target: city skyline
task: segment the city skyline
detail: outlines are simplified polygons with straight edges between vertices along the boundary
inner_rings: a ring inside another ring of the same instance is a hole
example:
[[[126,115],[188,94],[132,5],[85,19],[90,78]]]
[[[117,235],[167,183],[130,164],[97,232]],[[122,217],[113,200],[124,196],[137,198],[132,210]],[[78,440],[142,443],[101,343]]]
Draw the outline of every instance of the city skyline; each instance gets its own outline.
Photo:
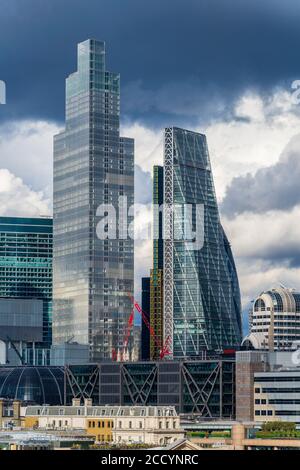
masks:
[[[39,39],[46,53],[41,55],[39,48],[15,48],[13,55],[10,50],[14,43],[12,32],[8,32],[9,24],[18,18],[12,2],[5,2],[0,34],[7,48],[0,60],[1,77],[7,84],[7,104],[0,107],[0,180],[1,184],[0,207],[2,215],[38,215],[52,212],[52,168],[51,145],[52,136],[62,129],[63,117],[63,92],[62,81],[75,64],[74,47],[79,40],[92,36],[105,40],[111,57],[109,68],[119,70],[123,76],[122,133],[136,139],[136,201],[148,203],[152,200],[151,172],[153,164],[163,164],[162,130],[165,125],[177,125],[207,134],[211,148],[211,158],[222,221],[232,245],[240,280],[245,317],[251,300],[262,290],[282,283],[299,289],[299,228],[296,222],[299,210],[300,106],[293,101],[292,83],[300,77],[299,67],[292,44],[296,43],[299,34],[295,19],[299,8],[293,0],[283,6],[276,2],[263,8],[256,2],[249,6],[247,16],[234,1],[232,6],[219,1],[218,9],[209,5],[200,13],[202,28],[183,28],[179,50],[183,62],[177,74],[177,53],[171,48],[176,28],[169,27],[169,40],[160,27],[160,18],[181,13],[185,21],[194,26],[193,16],[199,20],[199,10],[196,2],[190,1],[191,10],[182,8],[179,2],[174,2],[172,13],[161,7],[159,16],[157,1],[146,7],[157,25],[157,38],[151,38],[145,17],[133,2],[128,11],[135,13],[120,25],[121,8],[117,17],[121,42],[110,22],[94,20],[89,13],[82,25],[79,20],[80,9],[79,2],[74,2],[71,14],[76,26],[62,42],[63,25],[59,22],[53,34],[50,30],[55,17],[55,0],[46,18],[41,14],[41,22],[48,34],[46,43],[34,24],[31,35]],[[140,290],[140,278],[149,272],[151,265],[151,243],[136,244],[136,290]],[[138,19],[145,30],[139,45],[132,34],[125,40],[133,21]],[[28,33],[31,8],[38,6],[34,0],[30,0],[23,14],[24,24],[19,31],[21,36]],[[106,2],[91,1],[92,10],[95,14],[105,5],[105,17],[111,19],[116,10]],[[229,36],[219,20],[227,7],[232,16],[227,28],[233,33]],[[289,20],[289,27],[282,23],[280,41],[277,36],[278,22],[283,12]],[[208,30],[202,23],[208,22],[211,41],[199,49],[196,45],[203,40]],[[14,72],[17,63],[23,64],[23,84]],[[279,68],[272,53],[274,49],[280,51],[283,62]],[[146,57],[150,54],[158,59],[154,73]],[[60,21],[69,11],[66,6],[60,9]],[[50,78],[52,94],[46,93]],[[240,35],[240,45],[231,38]],[[250,33],[255,27],[257,39]],[[269,32],[267,37],[263,36],[264,27]],[[260,54],[262,43],[265,53]],[[262,21],[256,20],[258,12]]]
[[[300,0],[150,0],[0,0],[0,450],[85,450],[91,453],[67,452],[67,456],[97,461],[104,465],[200,464],[200,451],[300,450],[300,63],[296,46],[300,40]]]

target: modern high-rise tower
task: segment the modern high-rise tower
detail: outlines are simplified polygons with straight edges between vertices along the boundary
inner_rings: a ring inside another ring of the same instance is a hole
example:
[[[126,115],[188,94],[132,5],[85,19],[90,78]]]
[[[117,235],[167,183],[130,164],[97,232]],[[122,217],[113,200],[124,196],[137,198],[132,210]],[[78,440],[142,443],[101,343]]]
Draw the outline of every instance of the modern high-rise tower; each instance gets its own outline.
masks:
[[[173,127],[165,129],[164,180],[164,206],[178,208],[172,212],[164,211],[164,303],[164,341],[169,341],[169,359],[174,358],[199,356],[203,350],[221,350],[225,348],[241,346],[241,306],[238,279],[230,246],[220,221],[206,139],[205,135]],[[189,205],[191,212],[190,224],[193,231],[199,230],[200,244],[193,245],[186,239],[175,236],[187,223],[184,206]],[[197,209],[202,216],[199,224],[197,217]]]
[[[103,239],[97,235],[97,225],[101,219],[97,214],[97,209],[106,205],[113,205],[118,216],[118,202],[120,196],[127,196],[128,207],[134,203],[134,140],[120,136],[120,78],[118,74],[106,71],[105,61],[105,43],[94,40],[88,40],[78,45],[78,70],[66,79],[66,129],[54,138],[54,301],[53,340],[56,345],[70,340],[90,345],[90,360],[95,361],[111,358],[113,354],[121,352],[127,323],[131,309],[131,300],[128,294],[133,295],[134,263],[133,252],[133,240],[128,238],[120,239],[118,230],[115,238]]]
[[[20,304],[12,303],[11,309],[17,308],[14,314],[8,315],[6,319],[2,317],[1,327],[18,327],[18,339],[24,338],[23,344],[24,350],[19,352],[23,355],[24,363],[44,365],[50,362],[50,349],[52,341],[52,264],[53,222],[51,218],[0,217],[0,301],[16,301]],[[26,338],[31,326],[36,326],[30,315],[26,317],[26,310],[31,309],[30,300],[40,300],[42,304],[42,340],[36,343],[26,343]],[[9,339],[4,336],[4,340]]]

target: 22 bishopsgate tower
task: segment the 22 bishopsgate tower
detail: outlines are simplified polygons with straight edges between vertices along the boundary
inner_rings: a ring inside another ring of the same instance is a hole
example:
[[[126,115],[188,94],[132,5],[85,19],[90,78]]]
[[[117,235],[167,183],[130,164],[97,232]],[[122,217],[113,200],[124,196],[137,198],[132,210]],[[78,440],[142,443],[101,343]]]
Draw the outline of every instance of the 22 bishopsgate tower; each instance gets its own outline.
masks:
[[[54,344],[61,344],[70,340],[89,345],[91,362],[111,358],[113,353],[120,353],[122,346],[127,323],[131,310],[131,300],[128,294],[133,295],[134,265],[133,240],[128,237],[124,238],[106,239],[97,236],[97,225],[100,219],[97,215],[97,211],[100,206],[111,205],[117,208],[120,196],[127,197],[128,208],[134,201],[134,143],[132,139],[120,137],[120,78],[118,74],[107,72],[105,64],[105,43],[100,41],[88,40],[78,45],[78,70],[66,79],[66,123],[64,131],[55,136],[54,145],[54,285],[53,339]]]

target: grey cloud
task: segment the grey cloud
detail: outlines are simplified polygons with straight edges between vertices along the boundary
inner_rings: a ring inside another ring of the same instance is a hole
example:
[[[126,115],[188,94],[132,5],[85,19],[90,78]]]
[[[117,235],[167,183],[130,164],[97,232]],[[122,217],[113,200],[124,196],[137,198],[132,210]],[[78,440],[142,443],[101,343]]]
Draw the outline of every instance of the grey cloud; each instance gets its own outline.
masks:
[[[271,210],[290,210],[300,203],[300,134],[293,138],[282,153],[278,162],[272,166],[260,169],[253,175],[249,174],[243,176],[235,177],[226,191],[226,193],[221,205],[221,210],[223,214],[229,217],[233,217],[244,212],[261,213]]]
[[[150,172],[143,171],[139,165],[135,165],[135,203],[142,204],[148,204],[152,202],[152,180]]]

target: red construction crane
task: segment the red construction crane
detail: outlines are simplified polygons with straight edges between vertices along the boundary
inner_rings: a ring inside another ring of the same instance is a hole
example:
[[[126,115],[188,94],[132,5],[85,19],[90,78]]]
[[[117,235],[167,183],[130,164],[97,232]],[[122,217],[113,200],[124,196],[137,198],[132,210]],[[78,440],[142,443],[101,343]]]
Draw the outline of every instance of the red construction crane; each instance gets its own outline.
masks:
[[[166,356],[170,354],[169,348],[170,342],[170,337],[167,337],[164,345],[162,345],[160,340],[157,337],[154,330],[149,321],[146,313],[142,309],[137,301],[129,294],[128,294],[130,298],[133,303],[133,308],[128,321],[127,326],[126,333],[123,345],[123,351],[121,355],[121,362],[123,359],[123,355],[128,345],[131,330],[133,325],[134,317],[134,311],[136,310],[141,316],[142,320],[149,331],[151,337],[153,338],[156,345],[160,352],[160,359],[162,359]],[[114,348],[112,351],[112,361],[118,361],[118,354]]]

